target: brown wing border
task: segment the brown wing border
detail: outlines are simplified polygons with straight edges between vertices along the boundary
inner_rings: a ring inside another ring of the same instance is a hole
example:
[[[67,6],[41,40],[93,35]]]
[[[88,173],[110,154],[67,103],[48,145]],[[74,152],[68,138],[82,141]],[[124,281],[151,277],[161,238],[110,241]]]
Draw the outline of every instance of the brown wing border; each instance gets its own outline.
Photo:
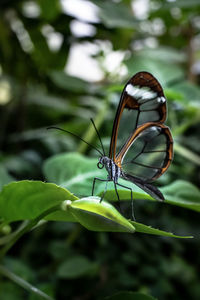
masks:
[[[157,93],[159,97],[164,97],[164,93],[162,87],[158,81],[151,73],[143,71],[144,72],[139,72],[134,75],[126,84],[121,95],[120,101],[118,106],[113,125],[109,152],[109,158],[110,158],[115,162],[116,151],[116,147],[118,131],[121,116],[125,108],[130,109],[138,109],[139,111],[139,105],[137,101],[126,93],[126,88],[128,84],[143,86],[147,86],[148,87]],[[159,123],[163,123],[166,119],[167,113],[166,102],[165,102],[158,107],[159,113],[162,117]]]
[[[134,141],[139,135],[143,131],[148,128],[150,127],[154,127],[154,126],[162,128],[162,134],[165,134],[167,137],[167,142],[166,157],[164,161],[163,160],[163,165],[159,170],[154,177],[151,178],[152,181],[156,179],[166,172],[173,158],[173,139],[169,128],[163,124],[162,124],[155,122],[148,122],[138,127],[130,137],[124,145],[121,150],[117,156],[115,160],[115,162],[121,169],[122,167],[121,161],[122,162],[124,157]]]

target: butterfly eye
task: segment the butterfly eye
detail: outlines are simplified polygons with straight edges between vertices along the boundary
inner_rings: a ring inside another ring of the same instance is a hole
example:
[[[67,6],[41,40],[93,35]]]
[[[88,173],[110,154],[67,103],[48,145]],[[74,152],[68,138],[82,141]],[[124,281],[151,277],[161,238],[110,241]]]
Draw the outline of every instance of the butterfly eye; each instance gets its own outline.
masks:
[[[100,161],[99,163],[98,161],[97,166],[99,169],[103,169],[104,167],[104,166]]]

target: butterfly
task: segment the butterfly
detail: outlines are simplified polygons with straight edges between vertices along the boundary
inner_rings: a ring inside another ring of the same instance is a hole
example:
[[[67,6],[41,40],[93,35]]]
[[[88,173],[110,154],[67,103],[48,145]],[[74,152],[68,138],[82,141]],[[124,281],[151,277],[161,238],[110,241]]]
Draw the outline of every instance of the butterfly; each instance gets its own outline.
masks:
[[[126,84],[123,90],[114,119],[110,143],[109,154],[107,157],[103,148],[103,154],[99,159],[97,166],[101,169],[105,167],[108,173],[107,179],[95,177],[93,181],[92,192],[92,196],[94,193],[95,184],[97,180],[106,181],[106,188],[109,181],[113,181],[116,193],[119,201],[119,195],[117,190],[117,186],[129,189],[133,201],[132,188],[126,186],[119,183],[119,178],[132,182],[151,196],[156,199],[162,201],[164,197],[160,190],[151,183],[161,176],[168,169],[173,157],[173,139],[169,128],[164,123],[166,119],[167,115],[166,99],[162,88],[159,82],[151,73],[145,72],[139,72],[132,77]],[[103,199],[106,189],[105,189],[104,193],[101,199]]]

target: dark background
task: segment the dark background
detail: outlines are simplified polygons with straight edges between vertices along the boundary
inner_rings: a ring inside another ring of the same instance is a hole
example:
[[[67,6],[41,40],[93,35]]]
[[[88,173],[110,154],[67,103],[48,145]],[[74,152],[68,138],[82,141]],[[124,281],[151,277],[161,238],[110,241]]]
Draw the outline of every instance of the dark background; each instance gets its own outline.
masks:
[[[161,186],[166,186],[177,179],[185,180],[199,187],[200,173],[199,133],[200,113],[200,10],[199,0],[186,1],[138,0],[107,1],[55,0],[21,1],[3,0],[0,4],[0,146],[0,173],[1,185],[14,180],[30,179],[45,180],[42,170],[43,161],[49,157],[62,152],[78,151],[89,156],[97,155],[71,136],[46,131],[47,126],[58,125],[84,137],[90,124],[89,118],[93,117],[97,124],[105,146],[108,147],[115,110],[124,84],[129,77],[139,71],[149,71],[159,80],[163,87],[168,101],[168,120],[175,142],[174,160],[169,170],[157,183]],[[150,236],[140,234],[100,233],[90,232],[76,224],[57,222],[48,223],[22,238],[9,253],[6,262],[17,274],[58,299],[101,299],[122,290],[140,291],[161,299],[199,299],[200,295],[199,218],[198,213],[178,207],[140,200],[135,203],[136,215],[147,224],[180,234],[193,234],[195,239],[183,240]],[[0,293],[6,299],[36,299],[14,283],[1,278]],[[86,136],[89,142],[98,142],[90,131]],[[62,272],[62,268],[66,263],[68,272]]]

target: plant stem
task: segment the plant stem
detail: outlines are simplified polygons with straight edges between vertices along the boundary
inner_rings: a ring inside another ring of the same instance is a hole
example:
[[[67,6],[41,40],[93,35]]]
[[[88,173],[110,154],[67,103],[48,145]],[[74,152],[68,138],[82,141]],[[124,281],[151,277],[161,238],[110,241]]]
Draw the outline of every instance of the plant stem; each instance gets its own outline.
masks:
[[[44,298],[45,299],[50,300],[54,300],[54,299],[46,294],[40,290],[23,279],[19,276],[10,271],[5,267],[1,265],[0,266],[0,273],[14,282],[28,291],[34,293],[39,296]]]

